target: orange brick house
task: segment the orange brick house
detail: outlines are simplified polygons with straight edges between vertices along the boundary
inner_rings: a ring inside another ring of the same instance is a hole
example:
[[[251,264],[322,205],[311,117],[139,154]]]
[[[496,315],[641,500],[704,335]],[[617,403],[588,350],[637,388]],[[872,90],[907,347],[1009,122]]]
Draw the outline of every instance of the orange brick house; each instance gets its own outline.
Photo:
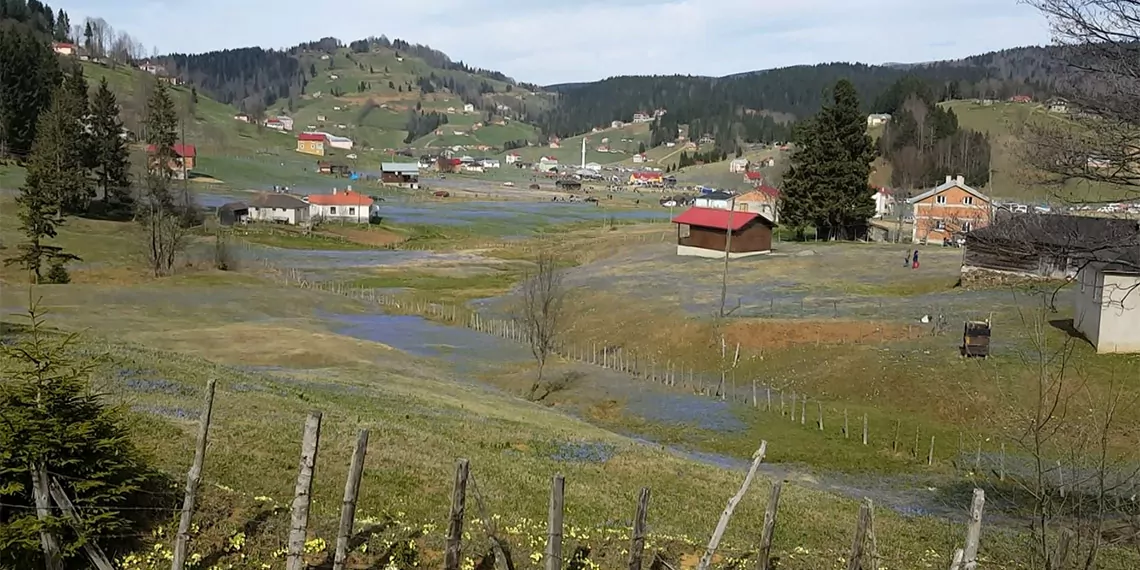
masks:
[[[912,241],[916,243],[922,242],[943,244],[952,239],[956,233],[967,232],[987,226],[992,218],[992,204],[990,198],[965,184],[962,175],[955,178],[947,176],[945,183],[907,200],[913,209],[914,225],[912,233]]]
[[[188,173],[194,169],[196,165],[196,146],[180,143],[176,143],[171,147],[173,155],[166,167],[173,173],[174,178],[179,179],[183,178],[184,173]],[[157,160],[154,155],[156,154],[156,145],[148,145],[146,151],[149,158],[150,168],[155,169],[157,165]]]

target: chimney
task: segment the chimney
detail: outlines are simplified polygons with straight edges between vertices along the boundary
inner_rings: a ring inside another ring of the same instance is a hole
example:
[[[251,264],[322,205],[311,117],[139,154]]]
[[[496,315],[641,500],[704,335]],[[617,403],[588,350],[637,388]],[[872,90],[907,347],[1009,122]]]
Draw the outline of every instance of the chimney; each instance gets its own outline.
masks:
[[[337,195],[338,191],[335,187],[332,190],[332,194],[335,195]]]
[[[945,182],[948,183],[952,182],[952,176],[950,175],[946,175]]]
[[[959,175],[956,179],[957,184],[962,185],[964,185],[964,176]]]

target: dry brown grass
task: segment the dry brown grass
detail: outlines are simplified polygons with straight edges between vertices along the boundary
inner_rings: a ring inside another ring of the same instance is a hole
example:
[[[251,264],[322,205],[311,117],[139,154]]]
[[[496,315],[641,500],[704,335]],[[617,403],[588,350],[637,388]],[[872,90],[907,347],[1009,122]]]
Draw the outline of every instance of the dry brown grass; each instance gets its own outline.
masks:
[[[387,230],[364,230],[346,227],[332,227],[324,229],[323,233],[332,234],[360,244],[380,247],[403,241],[403,236]]]
[[[864,343],[915,338],[922,336],[922,331],[915,327],[899,323],[870,321],[803,319],[747,319],[734,321],[726,327],[725,334],[727,341],[733,344],[740,343],[742,347],[756,350],[777,349],[806,344],[835,344]]]

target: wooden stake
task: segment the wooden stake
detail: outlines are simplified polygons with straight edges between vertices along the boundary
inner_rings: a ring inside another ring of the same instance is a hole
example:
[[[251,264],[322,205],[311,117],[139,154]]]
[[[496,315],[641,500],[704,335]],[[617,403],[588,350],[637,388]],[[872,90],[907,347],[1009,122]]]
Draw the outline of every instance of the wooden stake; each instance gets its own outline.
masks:
[[[545,570],[560,570],[562,565],[562,543],[564,500],[564,477],[559,474],[552,477],[552,482],[548,516],[547,542],[545,556]]]
[[[747,491],[766,453],[767,441],[762,441],[759,449],[755,452],[751,466],[738,492],[730,498],[726,507],[719,520],[705,552],[698,565],[697,570],[708,570],[714,555],[734,510]]]
[[[650,488],[644,487],[640,491],[631,539],[629,566],[629,570],[641,570],[642,564],[642,559],[646,536],[646,528],[647,512],[650,495]]]
[[[200,482],[207,442],[209,429],[212,417],[212,407],[216,386],[216,379],[211,378],[207,381],[204,407],[201,413],[193,462],[187,476],[183,504],[172,555],[172,570],[183,570],[186,558],[193,510],[196,492]]]
[[[863,570],[863,558],[868,528],[870,524],[870,508],[865,501],[860,508],[856,530],[851,549],[848,559],[847,570]]]
[[[865,498],[864,501],[867,506],[869,514],[868,537],[870,544],[870,563],[867,570],[878,570],[878,563],[877,538],[875,530],[873,503],[870,498]]]
[[[287,570],[304,570],[305,564],[303,558],[311,496],[313,475],[319,443],[319,438],[322,413],[313,411],[307,418],[304,429],[298,476],[296,482],[287,550]]]
[[[862,444],[866,446],[869,442],[869,432],[868,417],[866,413],[863,416]]]
[[[796,399],[797,397],[795,392],[793,392],[791,398],[791,406],[790,408],[791,412],[790,416],[793,423],[795,422],[795,418],[797,409]]]
[[[963,570],[975,570],[977,567],[977,554],[979,549],[983,510],[984,510],[985,496],[983,489],[975,488],[973,492],[973,496],[970,511],[970,518],[968,524],[965,547],[963,551]]]
[[[935,440],[935,436],[931,436],[929,451],[928,454],[928,467],[933,465],[934,452]]]
[[[469,463],[467,459],[460,459],[457,463],[449,521],[449,525],[445,559],[445,570],[459,570],[461,563],[461,547],[465,509],[465,499],[466,489],[469,472]]]
[[[1074,536],[1074,532],[1067,528],[1062,530],[1058,538],[1050,567],[1056,570],[1060,570],[1064,569],[1069,553],[1070,542]]]
[[[77,528],[82,526],[82,522],[76,512],[72,503],[58,482],[54,478],[50,481],[49,492],[52,499],[65,515]],[[87,540],[83,544],[84,551],[98,570],[114,570],[109,560],[100,548],[93,541]]]
[[[848,411],[845,407],[844,412],[844,426],[843,431],[845,439],[849,439],[849,424]]]
[[[344,570],[348,553],[349,541],[353,532],[356,505],[364,466],[364,461],[368,443],[369,432],[366,428],[358,431],[358,437],[350,465],[343,496],[341,515],[333,564],[333,570]]]
[[[45,526],[51,514],[50,501],[50,487],[46,468],[42,463],[36,465],[32,474],[33,484],[32,488],[37,517],[40,522],[45,524],[39,532],[40,536],[41,547],[44,553],[46,570],[62,570],[63,566],[58,538]]]
[[[824,429],[824,420],[822,410],[822,404],[817,401],[818,429],[822,432]]]
[[[770,570],[771,558],[770,554],[777,518],[779,500],[782,488],[783,481],[778,481],[773,484],[764,517],[764,521],[758,556],[758,570]]]
[[[800,425],[806,425],[806,414],[807,400],[806,396],[801,398],[801,404]]]

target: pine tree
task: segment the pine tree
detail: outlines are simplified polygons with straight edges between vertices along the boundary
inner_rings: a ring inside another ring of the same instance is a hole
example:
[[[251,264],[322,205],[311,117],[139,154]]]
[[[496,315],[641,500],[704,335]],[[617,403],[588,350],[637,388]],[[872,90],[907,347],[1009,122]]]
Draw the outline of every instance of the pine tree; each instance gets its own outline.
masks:
[[[32,274],[34,283],[42,282],[44,268],[50,264],[62,264],[79,258],[63,251],[61,247],[44,243],[57,235],[56,229],[64,220],[59,198],[68,194],[71,188],[82,186],[87,182],[74,146],[66,138],[75,128],[68,92],[61,88],[53,99],[52,105],[40,118],[37,137],[27,162],[26,179],[20,195],[16,199],[19,209],[20,230],[24,233],[26,241],[18,245],[19,254],[4,261],[6,265],[17,264]]]
[[[176,132],[178,121],[173,102],[163,82],[157,80],[154,89],[148,101],[144,125],[148,156],[147,173],[147,209],[168,214],[174,212],[174,201],[169,188],[174,175],[172,166],[177,157],[174,150],[178,136]]]
[[[131,544],[130,536],[142,531],[142,509],[164,506],[170,491],[158,492],[156,473],[146,466],[136,448],[130,442],[127,421],[120,408],[108,407],[101,395],[88,385],[87,377],[96,371],[96,360],[89,356],[75,356],[74,337],[48,334],[41,312],[34,303],[27,312],[28,323],[16,344],[0,347],[0,407],[4,412],[0,428],[0,468],[5,484],[0,486],[0,502],[17,506],[5,507],[0,528],[0,568],[44,568],[39,535],[41,528],[52,532],[60,542],[63,566],[67,570],[91,568],[81,546],[94,541],[113,557]],[[32,486],[36,473],[56,480],[83,515],[83,525],[70,524],[55,508],[43,523],[37,519]]]
[[[60,8],[55,22],[54,39],[60,42],[69,42],[70,40],[71,28],[68,15]]]
[[[109,88],[106,78],[103,77],[90,103],[90,124],[97,185],[102,194],[103,203],[107,215],[118,218],[130,218],[134,212],[134,200],[130,186],[129,173],[130,169],[128,148],[126,142],[122,136],[123,128],[115,95]]]
[[[64,114],[60,119],[55,136],[60,145],[58,164],[60,169],[68,169],[67,180],[75,180],[72,184],[60,188],[59,203],[64,214],[74,215],[87,213],[95,191],[89,179],[89,174],[94,164],[90,135],[86,128],[88,111],[88,86],[81,67],[75,63],[65,74],[62,85],[57,90],[55,98],[60,100],[60,112]]]
[[[50,106],[55,88],[60,82],[58,59],[46,44],[37,37],[32,29],[25,26],[11,26],[0,33],[0,68],[4,74],[4,79],[0,83],[0,155],[11,154],[22,160],[28,155],[35,139],[39,116]],[[20,70],[12,74],[7,70]]]
[[[94,33],[90,21],[85,22],[84,37],[84,46],[89,55],[94,54],[94,39],[93,41]]]

